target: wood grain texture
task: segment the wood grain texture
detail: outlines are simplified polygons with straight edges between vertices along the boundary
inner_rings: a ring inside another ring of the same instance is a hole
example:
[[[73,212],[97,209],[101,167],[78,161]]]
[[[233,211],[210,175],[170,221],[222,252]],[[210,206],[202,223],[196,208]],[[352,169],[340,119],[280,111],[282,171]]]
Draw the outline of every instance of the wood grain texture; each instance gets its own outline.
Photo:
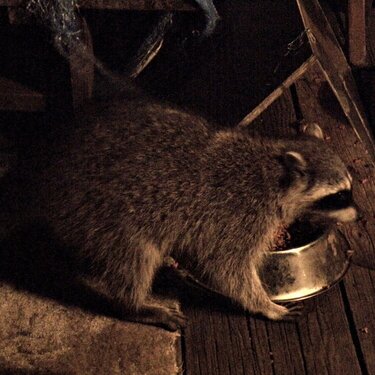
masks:
[[[361,370],[354,343],[351,336],[349,323],[347,319],[339,287],[335,286],[332,290],[321,296],[316,298],[316,307],[307,316],[305,320],[299,324],[299,330],[304,359],[305,359],[305,370],[307,374],[327,374],[331,375],[340,374],[361,374]]]
[[[363,356],[364,366],[365,372],[368,374],[375,374],[375,306],[374,302],[375,288],[375,271],[354,265],[352,266],[345,279],[344,285],[349,304],[350,312],[352,316],[356,331],[356,335],[360,345],[360,355]]]
[[[348,0],[348,32],[349,54],[350,62],[357,66],[365,66],[367,58],[366,39],[366,0]]]
[[[371,67],[375,66],[375,11],[373,7],[372,6],[372,0],[368,0],[368,3],[371,3],[369,12],[367,19],[367,36],[366,40],[367,58],[367,64],[370,68]]]

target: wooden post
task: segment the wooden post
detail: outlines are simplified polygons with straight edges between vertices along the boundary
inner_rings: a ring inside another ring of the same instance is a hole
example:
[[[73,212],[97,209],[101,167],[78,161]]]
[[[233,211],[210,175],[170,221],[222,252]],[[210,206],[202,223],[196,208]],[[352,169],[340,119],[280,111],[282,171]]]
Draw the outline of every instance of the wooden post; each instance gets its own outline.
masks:
[[[354,65],[360,67],[368,66],[370,63],[368,56],[367,46],[368,40],[368,30],[369,17],[371,16],[372,4],[373,0],[348,0],[348,33],[349,55],[350,62]]]

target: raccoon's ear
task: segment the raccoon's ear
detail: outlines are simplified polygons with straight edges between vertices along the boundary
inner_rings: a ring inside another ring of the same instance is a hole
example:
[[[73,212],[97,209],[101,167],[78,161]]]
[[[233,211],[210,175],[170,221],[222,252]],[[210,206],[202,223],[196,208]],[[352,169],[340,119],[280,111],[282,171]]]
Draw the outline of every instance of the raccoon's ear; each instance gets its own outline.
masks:
[[[288,169],[292,170],[296,170],[300,172],[304,172],[307,166],[307,165],[306,161],[303,156],[299,152],[293,151],[287,151],[284,156],[284,162]]]
[[[306,123],[302,125],[302,132],[310,136],[315,137],[322,140],[324,139],[324,135],[323,131],[320,126],[316,123]]]

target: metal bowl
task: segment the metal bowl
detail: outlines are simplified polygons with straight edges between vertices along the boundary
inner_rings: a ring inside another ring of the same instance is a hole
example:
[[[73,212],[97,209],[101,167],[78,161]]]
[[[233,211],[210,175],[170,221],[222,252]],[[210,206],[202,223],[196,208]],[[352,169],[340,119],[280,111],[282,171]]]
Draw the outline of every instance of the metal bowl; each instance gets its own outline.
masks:
[[[332,228],[323,228],[316,233],[315,239],[303,246],[279,251],[272,251],[265,261],[260,271],[260,277],[272,300],[278,302],[298,301],[312,297],[322,293],[326,291],[340,281],[347,271],[350,264],[351,251],[343,236]]]

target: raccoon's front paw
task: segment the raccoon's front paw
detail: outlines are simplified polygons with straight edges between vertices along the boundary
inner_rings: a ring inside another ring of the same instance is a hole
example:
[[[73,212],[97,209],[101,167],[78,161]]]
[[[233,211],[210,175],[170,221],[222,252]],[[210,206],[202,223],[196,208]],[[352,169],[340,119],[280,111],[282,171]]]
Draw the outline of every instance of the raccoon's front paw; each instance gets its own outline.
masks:
[[[299,318],[303,313],[304,308],[304,304],[300,302],[289,302],[291,303],[286,303],[282,306],[285,307],[288,309],[288,313],[282,318],[282,320],[287,321],[295,320]]]
[[[167,330],[174,331],[186,327],[187,322],[187,318],[182,312],[180,308],[180,304],[175,300],[165,299],[151,298],[148,303],[148,304],[143,307],[143,312],[150,322],[152,322],[167,329]]]
[[[185,328],[187,324],[187,320],[186,316],[182,313],[178,307],[167,307],[169,308],[160,309],[157,313],[158,317],[155,319],[159,320],[160,324],[170,331],[175,331],[179,329],[180,328]]]
[[[171,301],[163,301],[152,299],[136,309],[136,310],[126,308],[123,304],[117,305],[117,309],[123,319],[144,324],[153,325],[164,328],[170,331],[175,331],[186,326],[187,319],[181,311],[178,303]]]
[[[272,320],[283,320],[287,321],[296,319],[302,314],[303,308],[303,303],[288,303],[284,305],[279,305],[275,303],[271,303],[263,313],[266,317]]]

